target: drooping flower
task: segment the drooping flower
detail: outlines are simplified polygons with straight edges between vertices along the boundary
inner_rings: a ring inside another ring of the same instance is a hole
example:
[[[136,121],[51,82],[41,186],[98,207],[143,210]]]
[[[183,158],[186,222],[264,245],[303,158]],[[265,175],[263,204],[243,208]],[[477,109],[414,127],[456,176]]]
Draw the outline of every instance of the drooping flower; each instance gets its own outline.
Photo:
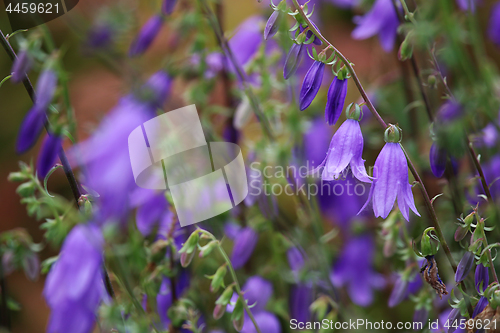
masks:
[[[500,47],[500,2],[497,2],[493,7],[491,11],[491,14],[488,29],[488,36],[491,41],[497,46]]]
[[[249,227],[245,227],[239,231],[234,241],[234,245],[231,257],[231,261],[233,265],[234,269],[238,269],[242,267],[248,260],[253,252],[258,240],[258,235],[256,231]]]
[[[289,79],[296,71],[303,58],[306,51],[306,46],[303,44],[298,44],[294,43],[290,49],[288,53],[285,61],[283,73],[285,80]]]
[[[334,125],[339,118],[343,110],[347,91],[348,82],[347,78],[340,79],[337,75],[333,80],[333,81],[329,88],[327,96],[327,102],[325,112],[325,116],[326,122],[330,125]]]
[[[369,306],[373,301],[373,289],[379,289],[383,287],[385,282],[382,276],[373,270],[373,265],[374,243],[373,239],[369,234],[350,238],[342,251],[333,267],[330,277],[332,284],[337,287],[342,287],[347,285],[347,290],[352,301],[356,304],[362,306]]]
[[[309,283],[301,282],[291,287],[290,296],[290,314],[291,318],[296,319],[301,322],[306,322],[310,320],[311,314],[309,308],[313,301],[313,289]]]
[[[397,33],[397,29],[399,25],[399,20],[395,9],[392,0],[376,0],[371,10],[362,17],[358,17],[355,23],[358,25],[353,31],[351,36],[355,39],[365,39],[378,34],[382,48],[387,52],[391,51],[394,45]]]
[[[366,172],[363,158],[362,160],[363,138],[359,123],[359,112],[353,116],[347,112],[349,117],[354,117],[348,119],[341,125],[332,138],[325,160],[319,167],[324,167],[321,178],[328,181],[338,179],[343,172],[349,165],[354,176],[359,180],[365,182],[372,182]]]
[[[43,180],[47,174],[54,165],[56,161],[59,152],[62,147],[62,138],[58,135],[48,133],[42,145],[41,151],[38,156],[37,165],[37,170],[38,176]]]
[[[164,15],[169,15],[172,13],[177,2],[177,0],[163,0],[162,7],[162,13],[166,14]]]
[[[271,15],[268,20],[264,31],[264,39],[267,40],[268,38],[272,38],[276,33],[278,31],[279,25],[279,18],[281,11],[279,10],[275,10]]]
[[[420,216],[415,206],[411,186],[408,182],[408,167],[405,155],[399,143],[400,139],[400,130],[394,125],[390,125],[384,135],[386,143],[377,158],[374,168],[374,179],[370,190],[369,197],[361,211],[371,202],[375,216],[385,218],[389,215],[394,205],[396,197],[400,211],[405,219],[409,222],[409,208],[417,215]]]
[[[14,62],[11,70],[12,74],[11,78],[12,82],[17,83],[21,82],[29,71],[33,63],[32,58],[27,49],[22,49],[18,54]]]
[[[464,255],[458,264],[455,276],[455,282],[459,283],[459,282],[463,281],[471,270],[474,264],[474,258],[475,256],[473,252],[467,251],[466,251]]]
[[[486,268],[483,264],[479,264],[476,268],[475,273],[475,283],[476,289],[478,292],[485,291],[489,284],[489,271],[487,266]]]
[[[71,230],[64,243],[57,261],[48,274],[43,294],[51,310],[47,332],[52,333],[67,332],[86,333],[91,332],[96,316],[97,307],[106,295],[103,283],[102,274],[103,258],[102,254],[103,238],[99,230],[95,225],[89,224],[85,225],[78,225]]]
[[[147,50],[154,40],[158,34],[162,26],[163,22],[163,17],[160,15],[154,15],[144,24],[139,33],[135,39],[132,43],[129,49],[129,56],[134,57],[143,54]]]
[[[24,118],[19,131],[16,146],[16,150],[19,155],[24,152],[34,145],[42,129],[46,119],[46,111],[54,95],[57,84],[57,75],[51,68],[47,68],[41,73],[36,86],[36,93],[34,105],[32,107]]]
[[[312,65],[308,71],[305,76],[300,93],[299,100],[299,107],[301,111],[305,110],[312,102],[316,96],[321,86],[322,81],[324,72],[325,63],[319,61],[315,61]]]

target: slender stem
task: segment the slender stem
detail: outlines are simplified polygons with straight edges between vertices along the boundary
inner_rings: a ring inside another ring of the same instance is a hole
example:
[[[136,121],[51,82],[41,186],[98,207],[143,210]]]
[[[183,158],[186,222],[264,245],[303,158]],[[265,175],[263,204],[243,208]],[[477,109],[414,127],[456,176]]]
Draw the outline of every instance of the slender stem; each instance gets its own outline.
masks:
[[[214,13],[205,0],[199,0],[208,17],[208,19],[217,38],[219,45],[226,56],[232,64],[236,72],[238,79],[242,86],[250,102],[252,108],[262,127],[265,134],[272,142],[276,139],[272,133],[270,125],[267,118],[263,113],[261,109],[258,101],[251,87],[248,83],[245,71],[241,67],[228,44],[216,15]]]
[[[466,141],[468,148],[470,154],[474,165],[477,170],[479,174],[482,185],[485,192],[485,194],[490,202],[492,202],[492,198],[490,190],[485,177],[484,172],[480,163],[477,155],[472,145],[472,144],[468,138],[468,136],[466,136]]]
[[[500,283],[499,282],[494,265],[491,253],[491,249],[489,249],[487,255],[488,255],[488,259],[491,269],[492,274],[495,282],[498,283]],[[484,227],[482,231],[482,236],[483,240],[482,242],[484,247],[486,248],[488,245],[487,239],[485,234]]]
[[[365,101],[367,106],[378,121],[382,128],[386,129],[387,125],[383,119],[377,111],[367,95],[349,60],[338,51],[318,30],[312,23],[303,10],[302,6],[298,4],[297,0],[292,0],[295,6],[301,16],[305,21],[316,36],[336,52],[337,56],[342,60],[352,77],[360,93]],[[451,252],[445,239],[440,226],[439,221],[432,205],[430,198],[421,178],[415,168],[409,156],[405,150],[405,155],[408,161],[409,167],[416,181],[420,183],[425,205],[430,215],[434,228],[449,261],[454,271],[456,271],[457,266],[451,254]]]

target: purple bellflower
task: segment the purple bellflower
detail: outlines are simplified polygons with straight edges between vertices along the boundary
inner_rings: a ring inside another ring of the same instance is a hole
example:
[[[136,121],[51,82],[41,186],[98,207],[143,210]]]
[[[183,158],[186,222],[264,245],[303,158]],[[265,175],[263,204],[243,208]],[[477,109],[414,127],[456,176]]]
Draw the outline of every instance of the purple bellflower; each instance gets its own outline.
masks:
[[[476,10],[476,8],[479,3],[480,5],[481,0],[456,0],[456,2],[459,8],[463,11],[468,11],[470,10],[473,14]]]
[[[263,20],[260,16],[252,16],[246,20],[236,28],[236,31],[233,36],[228,42],[228,44],[237,62],[241,66],[243,66],[254,57],[263,41],[263,37],[260,26]],[[232,63],[228,63],[229,69],[235,71]]]
[[[459,283],[459,282],[463,281],[471,270],[474,264],[474,258],[475,256],[473,252],[467,251],[462,258],[458,264],[455,276],[455,282]]]
[[[472,318],[474,318],[484,310],[488,304],[488,300],[486,297],[482,296],[479,300],[474,309],[472,316]],[[482,331],[480,330],[476,331],[478,332]]]
[[[129,50],[129,56],[132,57],[138,56],[142,54],[147,50],[154,40],[158,34],[162,26],[163,22],[163,17],[160,15],[154,15],[144,24],[139,33],[135,39],[132,43]]]
[[[23,121],[17,138],[16,149],[17,153],[20,154],[26,151],[34,145],[44,125],[46,118],[46,111],[54,95],[57,85],[57,75],[52,69],[48,68],[41,73],[36,86],[36,93],[34,105],[32,107],[28,112]]]
[[[281,11],[279,10],[275,10],[271,15],[268,20],[264,31],[264,39],[267,40],[268,38],[272,38],[276,33],[278,31],[279,25],[279,19]]]
[[[375,245],[371,236],[367,235],[362,235],[348,240],[343,249],[337,261],[334,265],[330,278],[334,286],[339,287],[347,285],[347,290],[352,301],[359,306],[369,306],[373,301],[373,289],[380,289],[386,284],[382,276],[373,270],[373,257]]]
[[[44,179],[50,170],[54,165],[56,161],[59,152],[62,147],[62,138],[58,135],[48,133],[46,137],[43,142],[42,147],[38,156],[37,163],[37,174],[40,179]]]
[[[102,254],[103,238],[98,228],[90,223],[85,225],[78,225],[71,230],[63,245],[59,258],[48,274],[43,293],[51,311],[47,332],[52,333],[66,332],[85,333],[91,332],[95,321],[97,308],[106,295],[102,279],[102,270],[103,258]]]
[[[384,135],[386,143],[377,158],[374,168],[374,179],[370,190],[368,199],[361,210],[363,210],[371,202],[375,216],[378,217],[386,218],[393,208],[396,198],[400,211],[405,219],[409,222],[409,208],[417,215],[420,216],[415,206],[411,186],[408,182],[408,167],[405,155],[399,143],[400,139],[400,129],[394,125],[389,125]]]
[[[109,24],[100,22],[93,25],[89,30],[87,34],[86,45],[87,46],[85,52],[88,49],[95,51],[108,49],[112,45],[113,39],[115,35],[115,29]]]
[[[30,55],[27,49],[22,49],[18,54],[14,62],[11,70],[12,74],[11,78],[12,82],[17,83],[21,82],[29,71],[33,63],[32,57]]]
[[[441,148],[435,143],[433,143],[430,150],[429,154],[430,166],[433,173],[437,178],[441,178],[444,174],[447,162],[447,155],[448,155],[445,149]]]
[[[294,75],[303,59],[306,51],[306,46],[303,44],[298,44],[294,43],[287,54],[284,66],[283,74],[285,79],[289,79],[293,75]]]
[[[491,41],[497,46],[500,47],[500,1],[493,6],[489,23],[488,30],[488,36]]]
[[[310,68],[306,74],[303,81],[302,87],[300,92],[299,103],[300,110],[302,111],[309,107],[312,102],[316,96],[321,86],[322,81],[324,72],[325,63],[319,61],[315,61]]]
[[[378,34],[381,45],[384,51],[388,52],[392,50],[394,45],[397,33],[397,29],[399,25],[399,20],[395,9],[392,0],[376,0],[371,10],[364,17],[357,17],[357,22],[358,26],[353,30],[352,35],[353,39],[365,39]]]
[[[476,268],[475,273],[475,282],[476,290],[479,292],[484,292],[487,287],[488,287],[489,283],[489,271],[487,266],[486,268],[483,264],[479,264]]]
[[[359,123],[360,108],[356,106],[357,111],[355,111],[351,114],[349,108],[347,110],[348,118],[339,128],[333,136],[325,159],[317,169],[324,167],[321,177],[325,181],[337,180],[349,165],[353,174],[358,180],[365,182],[372,182],[366,172],[362,157],[363,145],[363,138]]]
[[[232,252],[231,259],[234,269],[238,269],[242,267],[248,260],[253,252],[258,240],[258,235],[256,231],[249,227],[247,227],[240,230],[236,236],[234,242],[234,246]]]
[[[325,112],[325,117],[326,121],[330,126],[335,124],[339,118],[343,110],[346,96],[347,92],[348,81],[346,77],[341,78],[336,76],[333,81],[329,88],[327,96],[327,102]]]
[[[163,0],[162,7],[162,13],[166,14],[164,15],[169,15],[172,13],[177,2],[177,0]]]

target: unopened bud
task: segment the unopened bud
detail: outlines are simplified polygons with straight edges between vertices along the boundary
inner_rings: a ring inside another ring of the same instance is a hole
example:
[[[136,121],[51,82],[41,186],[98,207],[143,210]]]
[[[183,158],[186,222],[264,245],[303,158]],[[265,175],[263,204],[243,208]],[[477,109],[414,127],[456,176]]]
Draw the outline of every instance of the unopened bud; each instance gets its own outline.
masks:
[[[35,183],[33,182],[26,182],[28,183],[24,183],[19,186],[16,191],[21,197],[27,197],[32,196],[35,190]]]
[[[29,176],[22,172],[13,172],[9,174],[8,179],[9,181],[16,182],[23,182],[29,180]]]
[[[184,244],[179,252],[180,253],[189,253],[187,254],[194,252],[198,244],[199,238],[199,233],[197,230],[193,232],[188,239]]]
[[[218,320],[219,319],[223,316],[226,310],[226,306],[225,305],[217,304],[216,305],[214,309],[213,314],[214,319]]]
[[[218,291],[220,287],[224,285],[224,278],[227,272],[227,268],[226,265],[222,265],[224,266],[219,267],[216,272],[211,278],[212,278],[212,280],[210,288],[212,292],[216,292]]]
[[[186,268],[185,267],[189,266],[189,265],[194,257],[194,256],[196,252],[194,251],[190,253],[185,252],[181,253],[180,260],[182,267]]]

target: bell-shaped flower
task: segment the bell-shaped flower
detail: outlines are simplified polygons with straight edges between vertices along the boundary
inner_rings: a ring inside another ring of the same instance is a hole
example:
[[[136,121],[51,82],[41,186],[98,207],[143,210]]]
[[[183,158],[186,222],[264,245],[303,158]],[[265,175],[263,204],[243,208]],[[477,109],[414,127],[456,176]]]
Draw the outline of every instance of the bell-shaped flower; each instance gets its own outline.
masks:
[[[374,179],[370,190],[368,199],[365,204],[361,209],[362,210],[371,203],[376,217],[381,217],[385,219],[391,211],[397,198],[399,209],[405,219],[409,222],[409,208],[417,215],[420,216],[415,206],[412,192],[412,188],[409,182],[407,161],[404,153],[399,143],[400,139],[400,129],[394,125],[390,125],[384,134],[386,143],[376,159],[373,175]]]
[[[392,0],[376,0],[371,10],[362,17],[356,17],[357,21],[355,22],[358,26],[353,30],[352,35],[353,39],[365,39],[378,34],[382,48],[387,52],[391,51],[394,45],[397,33],[397,29],[399,25],[399,20]]]
[[[158,34],[162,26],[164,18],[160,15],[154,15],[144,24],[139,33],[132,43],[129,49],[129,56],[132,57],[137,56],[143,54],[147,50],[154,40]]]
[[[287,54],[284,66],[283,73],[285,80],[289,79],[293,75],[294,75],[304,56],[306,51],[306,46],[303,44],[298,44],[294,43]]]
[[[491,11],[491,14],[488,29],[488,37],[496,46],[500,47],[500,2],[497,2],[493,7]]]
[[[248,260],[253,252],[258,240],[258,235],[256,231],[249,227],[247,227],[240,230],[236,236],[234,240],[234,245],[231,257],[231,261],[233,265],[234,269],[238,269],[242,267]]]
[[[102,234],[96,226],[91,224],[78,225],[71,230],[62,247],[58,260],[51,269],[47,277],[43,294],[51,310],[47,332],[51,333],[68,332],[86,333],[91,332],[96,318],[96,312],[101,301],[107,296],[104,288],[102,272],[103,258],[102,252],[103,240]]]
[[[479,264],[476,268],[475,273],[475,283],[476,289],[478,292],[483,291],[483,293],[488,286],[489,284],[489,271],[487,266],[486,268],[483,264]]]
[[[347,108],[346,113],[348,118],[339,128],[333,136],[325,160],[313,172],[323,167],[321,178],[328,181],[340,179],[341,174],[343,177],[347,167],[350,166],[353,175],[359,180],[365,182],[372,182],[366,172],[362,157],[363,145],[363,138],[359,123],[360,113],[360,109],[357,104],[351,113],[351,106]]]
[[[314,61],[314,62],[306,74],[304,78],[299,98],[299,107],[301,111],[305,110],[312,102],[316,96],[321,86],[322,81],[324,72],[325,63],[318,61]]]
[[[37,175],[43,180],[55,163],[60,150],[62,147],[62,140],[59,135],[53,134],[48,133],[42,145],[37,161]]]
[[[330,125],[334,125],[339,118],[343,110],[347,91],[348,82],[347,78],[343,77],[336,76],[333,81],[329,88],[327,96],[327,102],[325,112],[325,116],[326,122]]]

